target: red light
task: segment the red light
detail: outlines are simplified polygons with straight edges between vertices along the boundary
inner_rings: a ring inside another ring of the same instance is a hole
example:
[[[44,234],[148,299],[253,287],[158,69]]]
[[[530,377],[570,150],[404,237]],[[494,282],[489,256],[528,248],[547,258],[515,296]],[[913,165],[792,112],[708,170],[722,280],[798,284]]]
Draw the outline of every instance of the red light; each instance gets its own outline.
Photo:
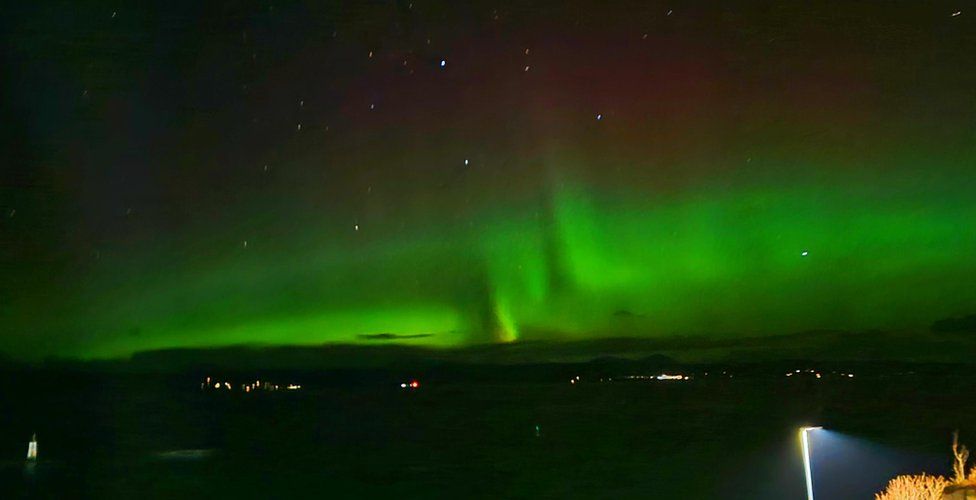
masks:
[[[418,388],[419,386],[419,382],[415,380],[410,383],[410,387],[413,388]]]

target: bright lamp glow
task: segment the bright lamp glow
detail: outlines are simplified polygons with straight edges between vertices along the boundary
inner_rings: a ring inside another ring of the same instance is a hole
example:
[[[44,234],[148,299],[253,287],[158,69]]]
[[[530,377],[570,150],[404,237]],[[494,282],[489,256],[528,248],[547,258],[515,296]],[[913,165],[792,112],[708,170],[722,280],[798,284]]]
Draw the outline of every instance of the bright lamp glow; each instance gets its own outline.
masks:
[[[823,428],[819,426],[810,426],[806,427],[802,427],[799,432],[802,446],[804,469],[805,473],[807,497],[808,500],[814,500],[813,491],[809,441],[808,435],[809,431],[819,430]]]

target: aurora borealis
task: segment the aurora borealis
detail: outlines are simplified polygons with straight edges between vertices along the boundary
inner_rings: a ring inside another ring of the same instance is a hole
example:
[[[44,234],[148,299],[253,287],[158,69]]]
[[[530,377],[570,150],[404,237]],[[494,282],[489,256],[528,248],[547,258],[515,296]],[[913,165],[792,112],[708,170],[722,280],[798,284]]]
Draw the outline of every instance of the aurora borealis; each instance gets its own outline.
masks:
[[[782,334],[815,329],[916,331],[924,336],[933,320],[976,312],[976,81],[974,13],[945,4],[907,5],[791,2],[768,7],[736,2],[704,6],[650,2],[373,2],[261,2],[107,8],[96,3],[21,5],[5,21],[10,40],[3,57],[11,71],[4,89],[5,163],[0,191],[0,351],[26,358],[45,356],[114,357],[148,349],[242,344],[403,343],[444,347],[538,339],[689,335],[724,337]]]

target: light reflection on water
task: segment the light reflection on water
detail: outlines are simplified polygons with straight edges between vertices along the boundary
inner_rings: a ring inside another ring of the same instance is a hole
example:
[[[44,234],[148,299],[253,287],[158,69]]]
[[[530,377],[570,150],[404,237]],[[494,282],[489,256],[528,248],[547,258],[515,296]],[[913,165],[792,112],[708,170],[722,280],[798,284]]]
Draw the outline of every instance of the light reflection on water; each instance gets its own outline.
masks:
[[[911,402],[889,407],[884,420],[864,402],[878,401],[877,389],[846,385],[838,394],[734,382],[712,387],[692,381],[686,384],[575,386],[567,384],[430,384],[416,393],[370,387],[311,390],[259,398],[209,395],[159,386],[149,390],[95,384],[67,395],[49,391],[51,402],[29,405],[36,393],[25,393],[6,417],[11,424],[0,429],[0,484],[12,486],[13,498],[28,496],[63,498],[80,491],[88,498],[170,497],[212,495],[259,499],[286,490],[299,499],[329,492],[337,497],[428,498],[432,496],[464,498],[542,497],[581,498],[612,495],[617,498],[709,498],[722,491],[722,498],[781,499],[803,495],[803,476],[796,438],[797,422],[818,422],[842,429],[875,429],[875,441],[898,437],[939,446],[945,437],[939,428],[934,437],[905,434],[905,429],[926,429],[934,426],[916,419]],[[914,467],[918,452],[897,453],[837,434],[813,441],[814,476],[818,482],[861,484],[883,484],[891,473]],[[22,457],[26,441],[36,429],[41,444],[39,462],[28,467]],[[881,468],[880,456],[898,462]],[[911,450],[912,442],[893,448]],[[829,423],[819,417],[833,412]],[[869,460],[880,468],[863,466]],[[537,436],[536,425],[546,430]]]

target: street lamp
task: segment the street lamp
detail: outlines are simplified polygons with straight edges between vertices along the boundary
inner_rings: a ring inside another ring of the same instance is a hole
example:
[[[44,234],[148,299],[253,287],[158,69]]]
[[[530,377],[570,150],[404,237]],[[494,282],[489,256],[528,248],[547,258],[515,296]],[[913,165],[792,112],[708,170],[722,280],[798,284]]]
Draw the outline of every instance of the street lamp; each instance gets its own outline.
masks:
[[[809,431],[818,430],[823,428],[819,426],[810,426],[806,427],[802,427],[799,432],[801,441],[805,474],[807,497],[808,500],[814,500],[813,491],[811,466],[809,440],[808,435]]]

